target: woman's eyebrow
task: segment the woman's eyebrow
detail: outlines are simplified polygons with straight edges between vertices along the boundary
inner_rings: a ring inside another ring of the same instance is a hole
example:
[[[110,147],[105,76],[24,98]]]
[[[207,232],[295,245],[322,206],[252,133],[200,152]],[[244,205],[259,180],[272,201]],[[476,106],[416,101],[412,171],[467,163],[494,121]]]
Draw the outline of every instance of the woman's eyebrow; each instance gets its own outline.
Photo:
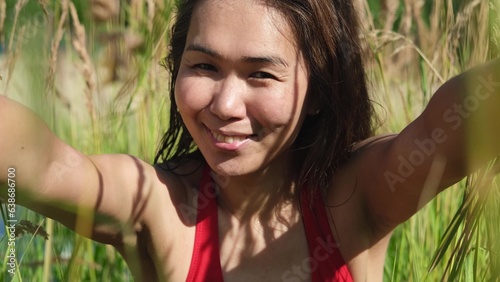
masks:
[[[278,56],[255,56],[257,57],[249,56],[243,56],[242,59],[243,61],[253,63],[265,63],[275,65],[280,65],[284,67],[288,67],[288,63],[282,58]]]
[[[215,51],[205,46],[193,43],[186,48],[186,51],[196,51],[207,54],[208,55],[212,57],[218,58],[222,58],[223,56]]]
[[[282,58],[278,56],[242,56],[241,59],[242,61],[250,63],[266,63],[274,65],[280,65],[284,67],[288,67],[288,63]],[[186,51],[195,51],[200,52],[215,58],[220,59],[224,57],[221,54],[214,50],[208,47],[199,44],[191,43],[186,49]]]

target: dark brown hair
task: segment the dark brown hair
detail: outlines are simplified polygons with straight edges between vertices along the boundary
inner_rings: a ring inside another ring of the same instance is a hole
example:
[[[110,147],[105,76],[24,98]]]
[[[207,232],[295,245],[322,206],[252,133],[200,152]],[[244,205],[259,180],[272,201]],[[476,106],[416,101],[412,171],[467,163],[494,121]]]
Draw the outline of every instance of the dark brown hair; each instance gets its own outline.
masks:
[[[350,150],[353,144],[366,138],[372,134],[371,122],[372,114],[371,102],[368,96],[362,59],[362,49],[360,45],[357,15],[352,1],[342,0],[263,0],[264,3],[280,12],[290,25],[298,45],[307,63],[310,76],[308,94],[319,106],[319,114],[307,117],[292,148],[296,166],[297,184],[309,183],[309,187],[326,189],[331,183],[336,168],[350,157]],[[177,18],[173,27],[167,64],[171,75],[170,101],[170,126],[164,136],[155,159],[155,163],[173,160],[178,164],[193,158],[193,151],[199,153],[177,110],[177,106],[174,97],[174,87],[184,50],[191,17],[197,0],[185,0],[179,5]]]

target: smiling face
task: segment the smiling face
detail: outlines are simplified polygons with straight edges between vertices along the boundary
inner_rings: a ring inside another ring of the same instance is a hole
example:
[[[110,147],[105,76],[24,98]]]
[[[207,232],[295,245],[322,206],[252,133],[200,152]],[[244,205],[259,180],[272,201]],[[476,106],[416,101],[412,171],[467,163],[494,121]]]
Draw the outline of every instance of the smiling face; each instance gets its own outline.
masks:
[[[306,102],[308,75],[305,62],[295,43],[294,37],[284,18],[274,10],[257,1],[208,0],[199,2],[193,13],[175,86],[175,97],[178,109],[187,128],[208,163],[217,173],[225,175],[244,175],[257,172],[271,165],[286,165],[282,156],[291,146],[299,131],[306,113],[311,111]]]

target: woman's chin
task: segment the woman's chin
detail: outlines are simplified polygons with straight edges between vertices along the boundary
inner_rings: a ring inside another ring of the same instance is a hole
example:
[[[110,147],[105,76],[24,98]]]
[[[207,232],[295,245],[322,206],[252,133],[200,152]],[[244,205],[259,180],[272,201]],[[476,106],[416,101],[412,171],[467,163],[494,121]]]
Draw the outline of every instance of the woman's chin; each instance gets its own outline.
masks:
[[[220,163],[210,164],[211,169],[217,174],[221,176],[226,176],[230,177],[239,176],[245,175],[249,173],[249,169],[241,166],[241,163],[235,164],[231,164],[231,162],[223,162],[225,163]]]

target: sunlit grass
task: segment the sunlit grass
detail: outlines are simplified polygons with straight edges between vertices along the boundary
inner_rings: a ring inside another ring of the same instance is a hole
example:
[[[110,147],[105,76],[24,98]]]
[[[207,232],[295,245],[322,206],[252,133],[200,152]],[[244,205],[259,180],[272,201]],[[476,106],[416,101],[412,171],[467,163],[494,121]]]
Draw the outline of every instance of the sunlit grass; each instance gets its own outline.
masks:
[[[13,98],[21,101],[39,113],[60,138],[86,154],[111,153],[129,153],[152,163],[156,147],[168,123],[167,114],[168,73],[157,63],[165,56],[172,1],[156,1],[155,11],[147,8],[153,1],[133,1],[134,8],[123,2],[119,14],[100,24],[91,19],[87,1],[74,1],[85,37],[78,34],[75,20],[66,1],[27,2],[22,8],[20,0],[0,1],[6,4],[6,20],[1,33],[0,43],[4,52],[0,57],[0,90]],[[367,68],[372,94],[378,115],[377,133],[398,132],[421,112],[433,93],[442,82],[463,71],[486,60],[496,52],[492,46],[500,38],[491,35],[498,31],[494,7],[499,1],[425,1],[424,6],[419,6],[420,1],[373,1],[366,5],[359,5],[364,28],[363,36],[367,43]],[[396,229],[387,254],[384,280],[389,281],[438,281],[445,273],[448,262],[458,267],[457,280],[469,281],[498,275],[499,268],[497,235],[498,223],[499,205],[498,188],[491,190],[480,219],[464,255],[466,259],[460,264],[450,258],[452,250],[451,246],[430,273],[433,257],[448,226],[461,205],[466,183],[462,182],[445,192],[410,220]],[[132,278],[122,258],[110,247],[94,243],[75,234],[64,227],[32,212],[19,207],[17,216],[40,226],[49,233],[49,242],[40,236],[27,233],[19,237],[16,247],[18,254],[18,271],[14,277],[6,272],[7,266],[1,263],[0,281],[8,281],[12,278],[22,281],[128,281]],[[5,258],[6,238],[0,241],[0,259]],[[463,225],[458,225],[456,235],[467,229]],[[458,242],[458,237],[452,237],[450,246]],[[87,52],[89,60],[84,59]]]
[[[132,12],[132,8],[123,3],[119,14],[103,23],[91,21],[87,1],[75,2],[75,6],[80,8],[78,15],[71,13],[70,1],[48,1],[46,8],[49,13],[45,15],[40,4],[30,1],[17,14],[17,27],[13,21],[16,2],[10,0],[7,4],[6,36],[2,46],[11,46],[10,50],[2,54],[0,88],[12,98],[21,101],[40,114],[59,137],[77,149],[87,154],[114,153],[126,153],[135,155],[152,163],[157,144],[167,124],[167,73],[158,63],[165,55],[172,1],[155,6],[153,11],[145,9],[142,13]],[[17,217],[39,225],[49,233],[49,241],[29,233],[20,236],[16,243],[18,264],[16,276],[10,276],[6,263],[1,264],[0,281],[20,280],[29,281],[133,281],[131,275],[121,256],[111,247],[95,243],[76,234],[59,224],[52,222],[44,217],[19,207],[17,211]],[[0,244],[0,253],[3,260],[8,241],[4,237]],[[146,7],[146,1],[134,1],[135,5]]]
[[[490,35],[497,18],[493,6],[497,2],[475,1],[453,1],[453,7],[447,1],[404,1],[384,1],[388,4],[386,10],[382,11],[377,7],[363,12],[372,16],[363,17],[371,60],[369,72],[373,88],[373,95],[381,123],[378,133],[397,132],[421,113],[434,91],[446,80],[494,56],[495,47],[487,43],[498,40]],[[490,191],[490,197],[477,197],[479,182],[488,177],[481,175],[470,179],[468,183],[464,181],[447,190],[421,210],[418,214],[395,230],[387,255],[384,280],[391,281],[481,281],[498,277],[498,244],[491,236],[493,230],[498,230],[498,220],[492,220],[491,214],[498,214],[499,208],[493,195],[498,194],[496,186],[487,185],[484,191]],[[466,198],[475,200],[466,209],[460,209],[464,192],[470,190]],[[458,210],[457,219],[450,232],[446,233],[449,240],[440,241]],[[485,200],[484,213],[471,212]],[[469,234],[468,245],[459,240],[461,234]],[[463,224],[475,220],[475,225]],[[378,18],[373,14],[384,15]]]

